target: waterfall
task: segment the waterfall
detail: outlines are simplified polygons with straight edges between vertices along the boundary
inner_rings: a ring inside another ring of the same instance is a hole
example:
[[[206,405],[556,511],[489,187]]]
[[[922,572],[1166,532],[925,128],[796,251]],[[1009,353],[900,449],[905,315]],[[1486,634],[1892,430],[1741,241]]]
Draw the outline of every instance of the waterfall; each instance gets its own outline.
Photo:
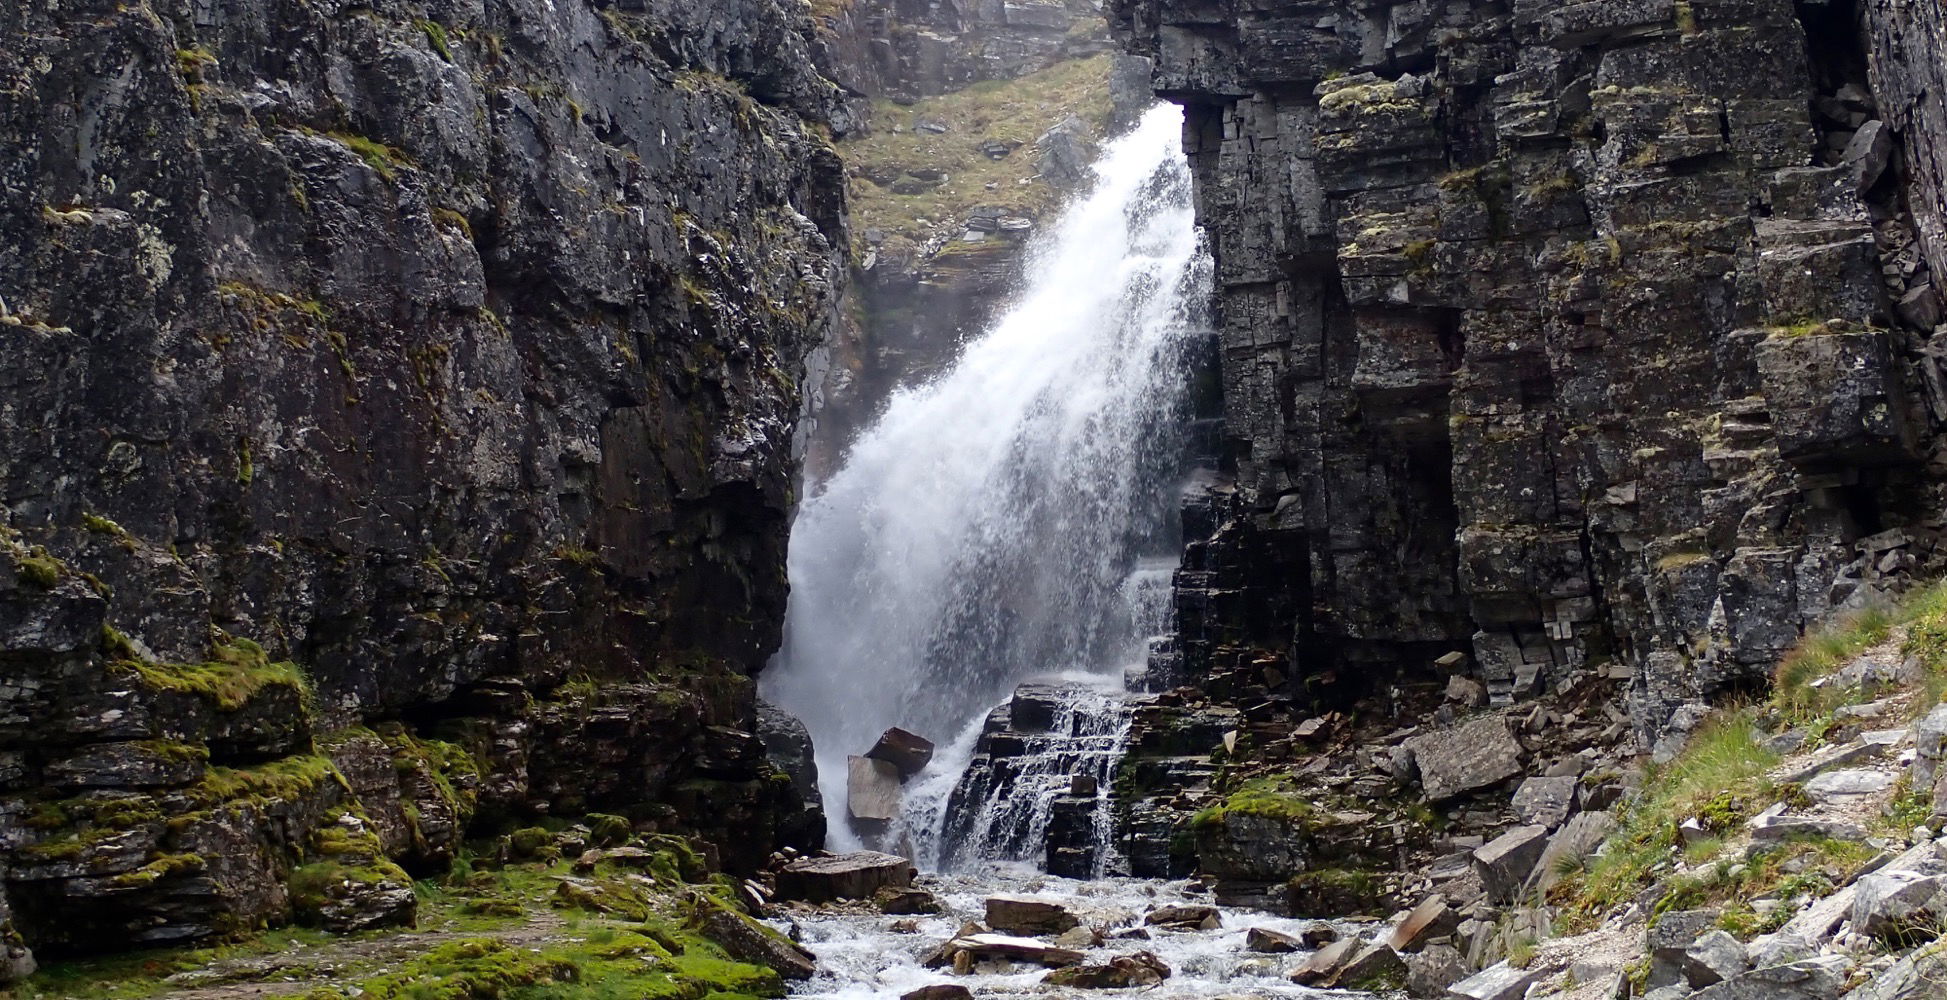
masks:
[[[1180,150],[1181,110],[1162,104],[1103,150],[1093,186],[1031,247],[1020,297],[937,378],[894,394],[830,479],[806,497],[794,526],[789,555],[790,598],[784,647],[763,679],[766,698],[804,719],[812,734],[835,847],[857,846],[844,821],[846,757],[864,752],[887,726],[902,726],[941,744],[933,765],[906,787],[904,829],[934,864],[942,812],[990,709],[1026,678],[1063,673],[1118,677],[1123,666],[1141,662],[1152,623],[1142,560],[1176,556],[1174,485],[1182,456],[1187,359],[1210,275],[1192,215],[1189,174]]]

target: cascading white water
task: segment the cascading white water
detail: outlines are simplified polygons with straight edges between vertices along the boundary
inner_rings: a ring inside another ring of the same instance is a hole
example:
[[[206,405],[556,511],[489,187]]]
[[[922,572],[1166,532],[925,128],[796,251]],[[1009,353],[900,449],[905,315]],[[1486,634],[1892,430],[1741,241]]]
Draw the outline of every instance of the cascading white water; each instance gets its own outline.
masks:
[[[900,725],[942,743],[933,773],[908,790],[908,828],[930,832],[985,713],[1024,678],[1058,672],[1114,673],[1143,656],[1142,587],[1130,585],[1142,557],[1175,554],[1173,482],[1181,454],[1187,355],[1209,275],[1192,214],[1188,171],[1180,150],[1181,112],[1165,104],[1149,111],[1135,129],[1106,146],[1092,191],[1071,207],[1030,255],[1027,285],[1017,302],[935,380],[895,394],[831,479],[804,502],[793,530],[789,563],[792,590],[784,649],[764,676],[765,696],[805,721],[813,736],[836,847],[856,846],[844,823],[846,755],[863,753],[886,727]]]

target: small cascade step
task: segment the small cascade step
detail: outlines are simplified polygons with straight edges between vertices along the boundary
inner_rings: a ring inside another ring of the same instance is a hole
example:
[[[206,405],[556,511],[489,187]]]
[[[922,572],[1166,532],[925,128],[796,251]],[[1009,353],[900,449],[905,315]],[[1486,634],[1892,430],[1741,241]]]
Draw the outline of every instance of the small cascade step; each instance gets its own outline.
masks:
[[[1116,766],[1122,757],[1129,718],[1129,697],[1112,683],[1100,684],[1031,682],[1020,686],[1009,701],[990,712],[974,756],[947,803],[941,855],[949,868],[975,859],[1039,861],[1052,873],[1084,878],[1103,873],[1113,836],[1109,789]]]

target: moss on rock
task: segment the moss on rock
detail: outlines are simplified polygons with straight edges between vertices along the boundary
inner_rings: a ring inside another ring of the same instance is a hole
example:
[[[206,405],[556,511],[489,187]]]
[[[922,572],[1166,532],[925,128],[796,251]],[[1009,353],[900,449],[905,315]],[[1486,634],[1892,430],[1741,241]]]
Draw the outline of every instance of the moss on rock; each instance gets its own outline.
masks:
[[[118,659],[112,666],[134,676],[150,688],[181,692],[205,699],[220,709],[233,712],[242,709],[266,690],[275,687],[288,687],[308,702],[310,695],[309,681],[297,665],[289,662],[271,662],[261,646],[249,639],[233,638],[214,647],[211,659],[202,663],[152,663],[137,659]]]

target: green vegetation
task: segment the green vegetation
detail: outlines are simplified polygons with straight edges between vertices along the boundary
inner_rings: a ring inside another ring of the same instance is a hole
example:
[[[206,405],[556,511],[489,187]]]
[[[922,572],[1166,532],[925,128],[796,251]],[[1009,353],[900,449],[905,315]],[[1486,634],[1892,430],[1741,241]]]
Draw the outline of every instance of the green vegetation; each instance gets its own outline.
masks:
[[[1788,338],[1794,338],[1818,335],[1835,335],[1867,333],[1877,329],[1871,325],[1852,322],[1837,318],[1824,319],[1810,318],[1774,324],[1767,328],[1769,335]]]
[[[1909,628],[1901,650],[1904,655],[1916,658],[1925,670],[1918,696],[1914,699],[1913,712],[1916,717],[1947,701],[1947,582],[1925,589],[1903,605]]]
[[[386,856],[369,819],[357,808],[341,807],[327,814],[308,840],[306,862],[292,871],[288,883],[295,918],[301,923],[318,923],[325,908],[337,899],[360,888],[386,885],[405,886],[412,883],[408,875]]]
[[[217,57],[206,47],[196,46],[177,49],[175,54],[178,71],[186,83],[193,85],[200,85],[206,82],[206,72],[217,64]]]
[[[579,566],[591,568],[597,565],[599,557],[593,550],[581,545],[564,544],[557,547],[553,554],[559,559]]]
[[[320,755],[296,755],[282,758],[249,768],[211,767],[198,784],[189,789],[186,794],[193,803],[206,809],[235,804],[265,805],[281,801],[286,802],[308,797],[319,787],[330,782],[345,783],[331,759]],[[179,825],[190,817],[185,816],[172,821]]]
[[[1674,551],[1661,556],[1656,562],[1656,570],[1666,573],[1682,569],[1710,559],[1710,553],[1702,551]]]
[[[358,134],[342,131],[331,131],[324,135],[351,150],[384,179],[389,182],[396,181],[398,168],[413,166],[412,161],[401,151],[391,146]]]
[[[426,38],[429,44],[442,58],[449,63],[453,61],[446,29],[440,23],[427,19],[420,19],[416,23]]]
[[[951,94],[923,99],[908,107],[881,100],[873,103],[871,135],[844,143],[844,159],[855,168],[848,199],[860,237],[870,227],[917,239],[933,224],[961,221],[974,206],[1005,205],[1017,212],[1040,215],[1053,209],[1060,194],[1047,184],[1030,182],[1036,173],[1033,144],[1047,130],[1072,114],[1098,136],[1106,126],[1110,105],[1107,83],[1110,57],[1103,55],[1064,63],[1012,80],[983,82]],[[895,194],[892,187],[910,170],[937,171],[948,178],[936,186],[910,194]],[[992,159],[980,148],[991,141],[1015,146],[1006,157]],[[950,130],[939,135],[914,128],[918,121],[940,122]]]
[[[335,1000],[343,997],[457,1000],[736,1000],[784,995],[781,979],[770,969],[736,960],[702,933],[704,907],[720,907],[728,891],[719,883],[692,884],[664,873],[689,868],[677,855],[694,854],[677,838],[648,837],[633,841],[657,852],[653,884],[610,862],[579,872],[571,862],[521,863],[483,870],[481,858],[463,851],[446,875],[417,882],[419,941],[381,930],[338,936],[307,928],[287,928],[216,948],[160,950],[52,963],[15,989],[11,1000],[137,1000],[189,986],[266,981],[296,981],[306,1000]],[[340,878],[372,878],[376,869],[353,862],[376,846],[376,839],[333,816],[320,826],[290,884],[300,906],[314,904]],[[193,855],[170,855],[153,862],[151,879],[202,865]]]
[[[1698,33],[1699,28],[1694,7],[1690,0],[1677,0],[1674,4],[1674,24],[1682,34],[1691,35]]]
[[[463,236],[470,241],[474,238],[474,232],[469,221],[465,215],[454,209],[442,206],[432,208],[432,215],[435,223],[451,230]]]
[[[1719,926],[1743,938],[1775,931],[1798,910],[1792,905],[1781,905],[1761,914],[1752,904],[1761,898],[1789,902],[1801,896],[1825,896],[1846,883],[1854,872],[1875,854],[1874,849],[1860,843],[1822,838],[1792,840],[1758,852],[1738,863],[1727,857],[1672,879],[1667,894],[1656,904],[1655,915],[1674,910],[1712,908],[1720,910]]]
[[[1553,893],[1572,923],[1591,920],[1632,897],[1676,857],[1681,839],[1677,826],[1695,816],[1713,833],[1724,834],[1775,799],[1778,789],[1764,776],[1778,758],[1758,745],[1754,710],[1748,707],[1724,713],[1706,722],[1692,737],[1684,752],[1667,765],[1652,767],[1645,778],[1643,795],[1621,813],[1620,827],[1601,854],[1589,860],[1586,868],[1558,883]]]
[[[128,540],[132,538],[128,531],[111,519],[91,513],[84,512],[81,519],[84,528],[90,532],[96,534],[109,536],[121,540]]]
[[[1830,626],[1806,636],[1780,663],[1775,672],[1772,701],[1788,721],[1801,724],[1811,723],[1827,715],[1843,703],[1852,693],[1835,685],[1820,687],[1814,686],[1867,648],[1885,640],[1895,622],[1894,614],[1884,608],[1874,607],[1851,613]]]
[[[1828,891],[1843,884],[1872,851],[1860,844],[1819,838],[1792,841],[1763,850],[1737,864],[1723,856],[1726,843],[1751,815],[1777,801],[1804,803],[1802,790],[1766,777],[1779,758],[1759,745],[1759,718],[1808,729],[1815,739],[1834,723],[1837,709],[1883,693],[1831,682],[1827,679],[1854,658],[1906,628],[1901,651],[1924,664],[1927,677],[1914,700],[1916,714],[1931,710],[1947,691],[1947,581],[1913,593],[1896,607],[1870,607],[1852,612],[1805,636],[1777,667],[1769,703],[1722,710],[1701,726],[1675,761],[1649,769],[1641,796],[1621,810],[1619,827],[1602,852],[1578,868],[1564,871],[1550,898],[1561,905],[1571,927],[1584,927],[1667,874],[1671,878],[1655,911],[1710,906],[1721,908],[1725,928],[1746,936],[1774,929],[1779,917],[1760,915],[1754,900]],[[1886,823],[1895,831],[1907,830],[1928,807],[1916,793],[1904,790],[1895,795]],[[1677,826],[1694,816],[1711,836],[1685,848]],[[1789,916],[1792,910],[1783,906],[1772,913]]]
[[[1294,824],[1304,823],[1316,815],[1316,806],[1293,788],[1294,778],[1289,774],[1276,774],[1246,780],[1230,792],[1220,804],[1207,807],[1195,814],[1191,825],[1197,829],[1221,825],[1227,816],[1234,814],[1274,818]]]
[[[60,577],[65,566],[42,546],[34,546],[28,553],[16,555],[18,578],[23,582],[43,589],[52,590],[59,584]]]
[[[111,667],[137,676],[148,687],[177,691],[202,697],[225,711],[238,711],[267,689],[281,687],[292,688],[307,701],[310,693],[309,682],[297,665],[289,662],[270,662],[262,647],[248,639],[234,638],[213,648],[211,660],[196,664],[152,663],[134,659],[117,660]]]
[[[162,980],[173,975],[196,972],[219,962],[279,955],[296,949],[326,946],[333,939],[322,932],[299,927],[270,931],[246,942],[196,949],[139,951],[104,957],[46,962],[35,976],[12,987],[14,1000],[135,1000],[162,992],[169,988]]]
[[[1818,726],[1829,721],[1834,710],[1872,698],[1877,692],[1824,681],[1844,664],[1868,648],[1887,640],[1895,628],[1906,627],[1900,653],[1917,659],[1926,670],[1913,706],[1914,714],[1923,714],[1947,698],[1947,581],[1913,592],[1895,607],[1870,607],[1856,611],[1807,636],[1780,664],[1774,678],[1773,706],[1792,724]]]

